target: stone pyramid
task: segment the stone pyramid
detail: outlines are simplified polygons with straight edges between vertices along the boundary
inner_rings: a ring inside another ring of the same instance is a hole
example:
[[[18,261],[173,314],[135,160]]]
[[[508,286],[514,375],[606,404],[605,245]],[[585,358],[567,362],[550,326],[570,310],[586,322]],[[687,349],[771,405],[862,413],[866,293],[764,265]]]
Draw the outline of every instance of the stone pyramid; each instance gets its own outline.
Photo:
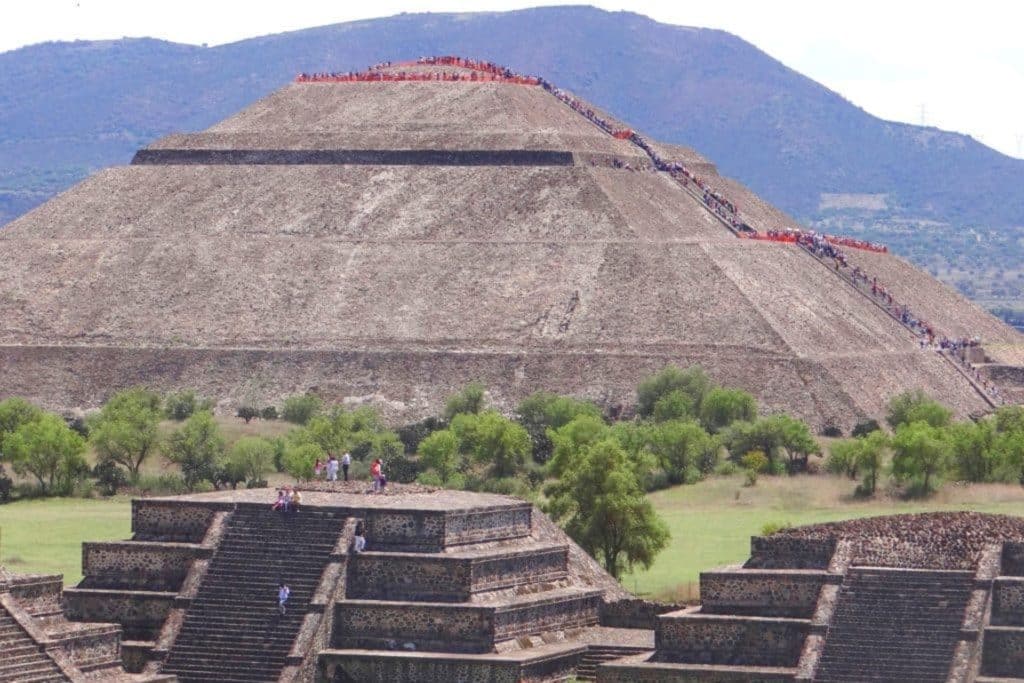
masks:
[[[169,136],[138,152],[132,164],[102,171],[0,230],[0,256],[6,265],[0,290],[0,394],[25,396],[51,407],[95,406],[117,388],[143,382],[164,389],[188,387],[222,400],[273,402],[290,393],[314,389],[328,399],[374,403],[396,418],[413,419],[436,412],[445,395],[469,381],[481,380],[504,408],[538,388],[591,398],[609,406],[631,403],[637,380],[669,363],[703,366],[716,382],[752,390],[768,411],[785,410],[820,425],[848,426],[861,417],[880,415],[889,396],[920,387],[967,415],[995,405],[980,384],[1000,372],[1012,378],[1022,336],[931,278],[890,254],[848,248],[842,274],[798,245],[738,237],[799,227],[691,150],[642,139],[613,118],[538,79],[509,78],[450,59],[446,63],[382,65],[359,77],[304,77],[204,132]],[[979,337],[990,371],[984,377],[920,346],[918,336],[847,278],[854,266],[868,272],[944,337]],[[728,200],[729,215],[702,200],[702,187]],[[653,161],[666,161],[702,183],[686,182]]]

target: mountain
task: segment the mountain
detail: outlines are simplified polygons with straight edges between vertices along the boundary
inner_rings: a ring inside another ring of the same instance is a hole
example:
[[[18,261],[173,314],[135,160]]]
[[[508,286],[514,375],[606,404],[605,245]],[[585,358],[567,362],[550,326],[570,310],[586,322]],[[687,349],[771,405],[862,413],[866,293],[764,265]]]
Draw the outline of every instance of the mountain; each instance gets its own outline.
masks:
[[[724,174],[737,178],[805,222],[851,215],[872,220],[903,218],[999,228],[1024,225],[1024,161],[1011,159],[963,135],[880,120],[735,36],[721,31],[664,25],[634,13],[603,11],[586,7],[549,7],[502,13],[409,14],[272,35],[211,48],[146,39],[42,44],[0,54],[0,223],[6,222],[98,168],[127,161],[135,149],[168,132],[199,130],[263,96],[302,71],[358,69],[381,60],[454,53],[492,60],[525,72],[537,73],[630,121],[649,135],[696,148],[717,162]]]

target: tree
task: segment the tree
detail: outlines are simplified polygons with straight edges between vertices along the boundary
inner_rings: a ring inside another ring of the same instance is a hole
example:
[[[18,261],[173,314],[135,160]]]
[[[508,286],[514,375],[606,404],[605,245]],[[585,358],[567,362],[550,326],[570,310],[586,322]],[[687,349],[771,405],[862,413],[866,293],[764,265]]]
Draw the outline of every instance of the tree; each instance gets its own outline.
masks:
[[[893,476],[899,481],[911,480],[916,482],[916,492],[926,495],[933,491],[934,480],[947,470],[952,452],[950,444],[944,439],[942,431],[922,420],[906,424],[901,424],[892,440],[893,455],[892,464]]]
[[[876,490],[878,478],[884,464],[885,451],[889,446],[889,437],[880,430],[875,430],[859,440],[860,445],[856,455],[858,468],[863,472],[863,479],[859,491],[865,496],[873,496]]]
[[[75,484],[88,473],[89,467],[84,457],[85,441],[81,436],[69,428],[61,418],[49,413],[44,413],[36,419],[25,423],[7,437],[5,441],[6,452],[16,473],[22,476],[30,475],[36,478],[43,493],[71,494]]]
[[[4,444],[5,438],[16,431],[23,425],[38,419],[44,414],[41,409],[23,399],[15,397],[0,401],[0,458],[5,453]]]
[[[673,365],[668,365],[658,373],[642,381],[639,385],[637,391],[637,412],[642,417],[653,417],[656,404],[663,397],[677,390],[690,399],[692,415],[699,414],[703,398],[711,387],[711,381],[699,366],[693,366],[684,371]]]
[[[786,415],[775,415],[766,419],[780,434],[779,444],[785,451],[788,457],[787,471],[791,474],[807,470],[809,455],[820,455],[821,451],[818,443],[807,424],[802,421]]]
[[[921,390],[903,392],[893,397],[888,404],[886,420],[892,429],[896,430],[899,426],[922,420],[933,427],[943,427],[949,424],[952,416],[952,411],[930,398]]]
[[[739,421],[753,421],[757,416],[758,409],[756,399],[749,393],[740,389],[716,388],[710,390],[701,402],[700,420],[705,429],[711,433],[717,433],[734,422]]]
[[[714,469],[716,462],[719,445],[700,425],[692,421],[676,421],[657,424],[649,430],[649,448],[667,474],[670,484],[694,483]]]
[[[458,414],[478,414],[485,408],[485,395],[486,389],[484,385],[478,382],[467,384],[461,391],[447,398],[444,413],[444,417],[448,422]]]
[[[99,414],[90,423],[90,440],[96,452],[99,462],[109,461],[127,468],[131,482],[137,482],[141,466],[158,444],[158,425],[162,416],[160,396],[143,388],[133,388],[115,394],[103,407]]]
[[[476,462],[489,465],[491,477],[499,478],[512,477],[520,473],[530,455],[532,446],[529,435],[522,426],[494,411],[486,411],[472,417],[475,422],[471,429],[465,431],[468,438],[468,450]]]
[[[560,477],[567,471],[574,468],[578,459],[582,457],[586,447],[607,437],[610,432],[609,426],[600,418],[589,415],[580,415],[559,429],[548,431],[548,435],[553,444],[553,453],[547,464],[548,473],[555,477]]]
[[[187,489],[192,492],[200,481],[214,481],[224,456],[225,442],[211,413],[205,412],[194,413],[182,426],[171,433],[164,448],[165,457],[171,462],[179,466]]]
[[[419,443],[419,455],[422,462],[437,474],[442,485],[446,484],[463,468],[463,459],[460,452],[457,436],[450,430],[446,429],[431,433]]]
[[[323,460],[325,456],[324,452],[316,443],[305,443],[307,444],[292,445],[286,451],[283,458],[284,470],[298,481],[307,481],[313,478],[316,459]]]
[[[322,400],[314,394],[310,393],[290,396],[284,400],[281,415],[284,420],[295,424],[304,425],[314,416],[321,412],[323,405]]]
[[[721,432],[721,440],[728,450],[732,459],[737,460],[750,451],[762,451],[768,459],[770,472],[781,471],[780,458],[784,452],[788,459],[786,469],[792,474],[806,469],[809,456],[820,453],[820,448],[806,424],[787,415],[774,415],[749,422],[735,422]]]
[[[601,410],[593,403],[551,393],[539,391],[532,394],[522,401],[517,408],[518,421],[529,433],[533,446],[533,460],[542,465],[551,457],[553,445],[547,434],[548,429],[557,430],[580,415],[587,415],[597,418],[601,417]]]
[[[860,420],[856,423],[851,432],[851,437],[857,437],[866,436],[872,432],[880,430],[881,428],[877,420],[870,418]]]
[[[236,412],[236,417],[244,420],[245,424],[249,424],[251,420],[260,417],[260,411],[255,407],[251,405],[240,405]]]
[[[189,417],[197,410],[212,410],[213,404],[211,400],[198,399],[194,391],[191,390],[169,393],[164,400],[164,413],[168,420],[183,421]]]
[[[829,447],[829,454],[825,461],[825,469],[830,473],[846,476],[852,479],[856,479],[859,471],[859,463],[858,454],[861,442],[857,439],[852,438],[834,441]]]
[[[652,415],[655,422],[690,419],[696,415],[693,398],[679,389],[674,389],[659,398],[655,403]]]
[[[979,422],[963,422],[950,425],[946,431],[946,436],[951,444],[956,475],[961,480],[973,482],[992,481],[995,464],[993,446],[996,439],[996,423],[991,420],[983,420]]]
[[[227,459],[226,467],[233,471],[234,475],[246,482],[248,486],[255,486],[264,485],[264,475],[274,470],[274,445],[262,437],[242,437],[232,446]]]
[[[1008,405],[998,408],[995,414],[995,425],[996,431],[1000,433],[1015,432],[1024,432],[1024,406],[1018,405]],[[2,419],[0,419],[0,430],[2,430]]]
[[[657,516],[642,490],[625,452],[615,440],[609,437],[588,446],[580,459],[556,482],[549,486],[549,513],[564,526],[568,534],[588,552],[601,561],[608,572],[616,578],[636,564],[649,568],[658,552],[667,544],[669,533],[667,526]]]
[[[261,419],[270,421],[278,419],[278,412],[275,406],[265,406],[260,412],[260,417]]]

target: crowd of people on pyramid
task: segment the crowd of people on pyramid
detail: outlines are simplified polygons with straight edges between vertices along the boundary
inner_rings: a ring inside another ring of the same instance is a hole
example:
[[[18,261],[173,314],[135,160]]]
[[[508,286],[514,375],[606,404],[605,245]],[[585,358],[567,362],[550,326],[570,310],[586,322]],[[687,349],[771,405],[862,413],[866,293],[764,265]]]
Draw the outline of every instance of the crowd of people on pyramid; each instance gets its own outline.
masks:
[[[788,230],[784,231],[772,230],[760,233],[740,220],[738,208],[735,204],[679,162],[663,159],[644,138],[631,129],[619,127],[599,114],[585,103],[540,77],[524,75],[492,62],[471,60],[453,56],[438,56],[403,62],[381,62],[362,72],[300,74],[296,80],[302,82],[411,81],[489,81],[537,85],[614,138],[629,141],[644,151],[657,171],[665,172],[687,189],[692,183],[697,189],[695,195],[708,209],[725,222],[740,236],[796,244],[821,259],[831,260],[835,270],[856,287],[867,293],[895,318],[918,335],[921,348],[933,348],[960,363],[993,399],[998,397],[998,391],[967,359],[963,348],[980,343],[978,339],[936,339],[935,331],[926,321],[912,314],[907,306],[896,301],[889,290],[858,267],[847,273],[848,261],[840,246],[881,253],[888,252],[884,245],[854,238],[820,234],[813,231]],[[445,72],[382,72],[385,68],[423,66],[425,65],[449,66],[467,69],[471,73]],[[612,167],[634,170],[628,163],[612,160]]]

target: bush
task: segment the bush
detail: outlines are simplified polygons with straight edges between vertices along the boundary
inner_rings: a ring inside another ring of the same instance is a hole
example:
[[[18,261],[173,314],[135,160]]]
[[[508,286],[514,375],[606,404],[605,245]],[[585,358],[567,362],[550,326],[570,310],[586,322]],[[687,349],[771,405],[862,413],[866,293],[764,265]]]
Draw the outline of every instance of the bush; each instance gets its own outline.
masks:
[[[7,476],[2,464],[0,464],[0,503],[6,503],[10,501],[13,484],[13,481]]]
[[[440,488],[445,486],[445,482],[437,472],[433,470],[428,470],[419,474],[416,479],[417,483],[427,486],[431,486]]]
[[[119,489],[127,485],[129,480],[126,471],[115,463],[108,460],[99,463],[92,469],[92,476],[94,477],[102,495],[107,496],[115,495]]]
[[[851,437],[857,437],[866,436],[871,433],[879,430],[882,428],[876,419],[868,418],[857,422],[851,432]]]
[[[740,463],[745,470],[752,471],[757,474],[765,473],[770,470],[770,462],[764,452],[757,450],[747,452],[740,458]]]
[[[474,382],[465,386],[460,392],[448,397],[444,412],[444,418],[449,421],[457,414],[478,414],[485,408],[485,396],[486,388],[480,382]]]
[[[236,412],[236,417],[244,420],[247,425],[251,420],[260,417],[260,411],[253,406],[247,405],[243,405],[238,408]]]
[[[770,536],[785,530],[792,528],[792,524],[788,522],[768,522],[761,527],[761,536]]]
[[[403,455],[397,455],[399,456],[390,458],[384,462],[384,472],[389,482],[404,483],[410,483],[416,481],[421,469],[418,461]]]
[[[688,401],[693,414],[698,414],[704,397],[711,387],[711,381],[700,367],[694,366],[684,371],[673,365],[668,365],[658,373],[642,381],[637,387],[637,412],[642,417],[652,417],[659,400],[675,391],[679,391]]]
[[[729,459],[718,464],[714,471],[716,475],[723,476],[732,476],[739,473],[741,468],[734,462]]]
[[[260,413],[261,419],[266,420],[278,420],[278,412],[275,406],[267,406],[262,409]]]
[[[893,397],[888,404],[886,419],[889,424],[894,430],[901,426],[916,422],[924,422],[933,427],[944,427],[949,424],[952,416],[952,411],[936,401],[930,398],[921,389],[911,392],[905,392]]]
[[[136,485],[142,493],[153,495],[172,495],[185,493],[187,489],[184,479],[181,475],[174,473],[167,473],[156,476],[146,475],[140,476]]]
[[[314,477],[315,460],[325,460],[324,452],[319,445],[311,443],[289,447],[284,454],[283,461],[285,471],[297,480],[306,482]]]
[[[821,432],[821,435],[827,437],[838,438],[844,436],[841,428],[833,424],[828,424],[824,426]]]
[[[300,395],[291,396],[285,399],[281,413],[282,418],[287,421],[295,424],[304,425],[314,416],[321,412],[323,405],[322,400],[314,394],[310,393]]]
[[[445,420],[431,416],[417,422],[411,423],[398,428],[397,433],[399,439],[403,444],[406,455],[414,455],[418,450],[419,444],[426,438],[435,432],[444,429],[446,426]]]
[[[246,481],[249,488],[254,488],[260,482],[265,482],[264,475],[273,470],[275,449],[274,444],[267,440],[259,437],[242,437],[232,446],[224,469],[229,476],[233,485],[238,481]]]
[[[194,391],[188,390],[168,394],[164,401],[164,414],[169,419],[179,421],[183,421],[189,417],[198,410],[212,410],[213,406],[213,402],[209,400],[205,400],[197,399]]]
[[[740,421],[753,421],[757,416],[757,403],[755,398],[748,392],[738,389],[714,388],[709,391],[701,403],[700,417],[702,425],[711,433],[716,433],[735,422]]]

